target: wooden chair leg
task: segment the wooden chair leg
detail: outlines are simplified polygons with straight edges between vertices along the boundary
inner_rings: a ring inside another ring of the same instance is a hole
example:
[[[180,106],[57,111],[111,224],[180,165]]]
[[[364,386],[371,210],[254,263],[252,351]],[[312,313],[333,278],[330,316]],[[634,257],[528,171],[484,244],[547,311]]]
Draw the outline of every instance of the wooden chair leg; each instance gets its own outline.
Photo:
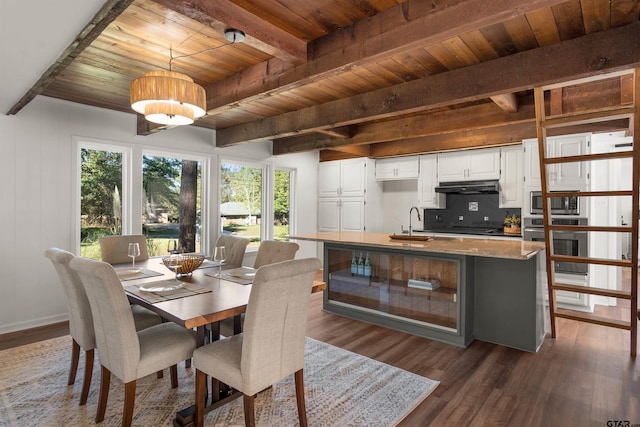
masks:
[[[299,422],[301,427],[307,427],[306,407],[305,402],[304,388],[303,369],[295,372],[295,378],[296,394],[297,406],[299,418]]]
[[[247,427],[255,427],[255,418],[254,401],[255,395],[250,396],[243,393],[243,403],[244,407],[245,425]]]
[[[185,368],[190,368],[192,364],[192,360],[191,358],[184,360],[185,364]]]
[[[171,388],[177,388],[178,386],[178,382],[177,365],[171,365],[170,368]]]
[[[156,372],[156,375],[157,379],[162,379],[163,377],[163,370],[160,370]]]
[[[202,427],[204,423],[204,409],[206,402],[205,390],[207,381],[205,373],[197,369],[196,370],[196,381],[195,404],[195,423],[196,427]]]
[[[96,419],[96,423],[101,423],[104,419],[109,392],[110,378],[111,372],[103,366],[101,366],[101,372],[100,389],[99,402],[97,410]]]
[[[134,409],[135,402],[136,380],[134,380],[125,384],[125,392],[124,405],[122,427],[129,427],[132,425],[132,421]]]
[[[74,384],[77,370],[78,366],[80,351],[80,347],[74,338],[72,341],[72,347],[71,362],[69,375],[68,380],[68,385]]]
[[[81,406],[86,404],[89,392],[92,376],[93,367],[94,363],[94,349],[91,349],[85,352],[85,370],[81,395],[80,402]]]

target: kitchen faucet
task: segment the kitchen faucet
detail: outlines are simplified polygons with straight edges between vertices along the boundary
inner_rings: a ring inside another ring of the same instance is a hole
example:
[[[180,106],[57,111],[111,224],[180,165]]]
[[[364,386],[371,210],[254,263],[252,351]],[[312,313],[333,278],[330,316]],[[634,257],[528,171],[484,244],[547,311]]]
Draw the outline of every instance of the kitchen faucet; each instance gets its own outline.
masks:
[[[417,214],[418,220],[421,221],[420,213],[418,208],[414,206],[410,208],[409,219],[409,226],[408,233],[411,237],[412,233],[412,212],[415,208]]]

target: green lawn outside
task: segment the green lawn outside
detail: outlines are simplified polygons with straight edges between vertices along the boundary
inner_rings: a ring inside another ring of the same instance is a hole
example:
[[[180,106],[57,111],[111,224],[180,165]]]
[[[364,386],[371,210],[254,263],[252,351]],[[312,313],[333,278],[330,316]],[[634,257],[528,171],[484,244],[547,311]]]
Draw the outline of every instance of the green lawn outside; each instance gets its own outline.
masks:
[[[148,239],[148,250],[151,257],[159,256],[169,254],[168,250],[173,248],[173,243],[176,238],[172,237],[163,237],[159,238],[152,238]],[[249,247],[259,247],[260,225],[252,225],[250,226],[237,226],[225,228],[225,232],[229,232],[236,235],[248,237],[251,241]],[[81,256],[94,259],[101,259],[99,243],[97,239],[93,240],[88,239],[81,244]],[[288,226],[275,226],[274,231],[274,240],[285,240],[285,236],[290,232]],[[200,242],[196,241],[196,252],[200,252]]]

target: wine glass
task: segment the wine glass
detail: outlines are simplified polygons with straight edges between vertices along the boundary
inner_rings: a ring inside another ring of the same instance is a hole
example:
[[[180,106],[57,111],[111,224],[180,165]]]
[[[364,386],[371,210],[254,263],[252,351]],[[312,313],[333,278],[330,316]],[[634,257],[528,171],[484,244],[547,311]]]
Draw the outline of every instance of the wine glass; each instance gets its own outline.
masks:
[[[214,252],[214,261],[220,262],[219,263],[219,275],[221,274],[222,264],[226,259],[226,250],[225,246],[216,246]]]
[[[140,255],[140,248],[139,243],[129,243],[128,248],[128,256],[132,258],[132,270],[134,271],[136,270],[135,263],[135,258]]]
[[[169,256],[169,260],[168,265],[166,262],[166,266],[175,273],[175,280],[176,282],[180,282],[178,278],[178,270],[182,267],[183,261],[183,259],[181,255],[176,254],[172,254]]]

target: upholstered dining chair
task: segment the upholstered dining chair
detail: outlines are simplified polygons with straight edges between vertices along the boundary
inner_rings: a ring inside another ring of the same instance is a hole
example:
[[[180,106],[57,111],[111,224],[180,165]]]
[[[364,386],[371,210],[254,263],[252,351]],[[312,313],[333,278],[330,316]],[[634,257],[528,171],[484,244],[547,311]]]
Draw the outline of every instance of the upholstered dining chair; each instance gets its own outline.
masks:
[[[261,266],[294,259],[296,253],[299,248],[298,244],[294,242],[288,242],[269,240],[265,240],[260,243],[253,267],[257,269]]]
[[[136,257],[136,260],[141,261],[147,260],[149,257],[146,236],[142,235],[115,235],[111,236],[100,236],[99,241],[102,262],[103,261],[113,265],[118,264],[130,263],[131,259],[128,255],[128,247],[129,243],[139,243],[140,249],[140,255]]]
[[[222,234],[217,240],[215,246],[224,246],[226,249],[226,257],[225,264],[230,267],[240,267],[242,266],[246,248],[250,242],[249,238],[226,234]]]
[[[136,380],[165,368],[170,367],[172,389],[177,387],[177,362],[190,359],[197,344],[196,333],[171,322],[162,323],[140,331],[136,331],[133,316],[124,290],[113,267],[107,263],[86,258],[76,257],[70,261],[70,267],[77,272],[84,286],[91,308],[101,371],[101,378],[99,402],[95,422],[100,423],[104,418],[108,397],[111,374],[119,378],[125,385],[124,408],[122,426],[127,427],[132,423],[135,401]]]
[[[71,364],[68,381],[68,385],[74,384],[77,371],[81,347],[85,352],[85,369],[80,401],[80,405],[86,404],[91,382],[94,359],[94,351],[96,343],[92,312],[82,283],[76,272],[70,268],[69,263],[76,256],[70,252],[57,248],[50,248],[45,251],[45,256],[50,259],[55,269],[60,282],[66,295],[67,305],[69,316],[69,328],[72,339],[72,349]],[[132,312],[136,330],[140,330],[161,323],[163,319],[151,311],[137,305],[132,305],[129,310]]]
[[[213,390],[217,388],[220,381],[243,393],[245,422],[246,426],[255,426],[254,399],[256,394],[291,374],[295,375],[296,395],[300,426],[306,426],[303,373],[308,302],[315,275],[321,264],[317,258],[307,258],[266,265],[257,270],[246,311],[244,332],[200,347],[194,352],[193,363],[196,369],[196,426],[203,426],[206,376],[210,375],[214,380]]]
[[[265,240],[260,243],[253,267],[257,269],[262,266],[294,259],[296,253],[299,248],[298,244],[294,242],[287,242],[271,240]],[[236,315],[233,319],[226,319],[220,322],[220,328],[224,335],[229,335],[231,330],[235,333],[240,333],[242,329],[244,315]]]

